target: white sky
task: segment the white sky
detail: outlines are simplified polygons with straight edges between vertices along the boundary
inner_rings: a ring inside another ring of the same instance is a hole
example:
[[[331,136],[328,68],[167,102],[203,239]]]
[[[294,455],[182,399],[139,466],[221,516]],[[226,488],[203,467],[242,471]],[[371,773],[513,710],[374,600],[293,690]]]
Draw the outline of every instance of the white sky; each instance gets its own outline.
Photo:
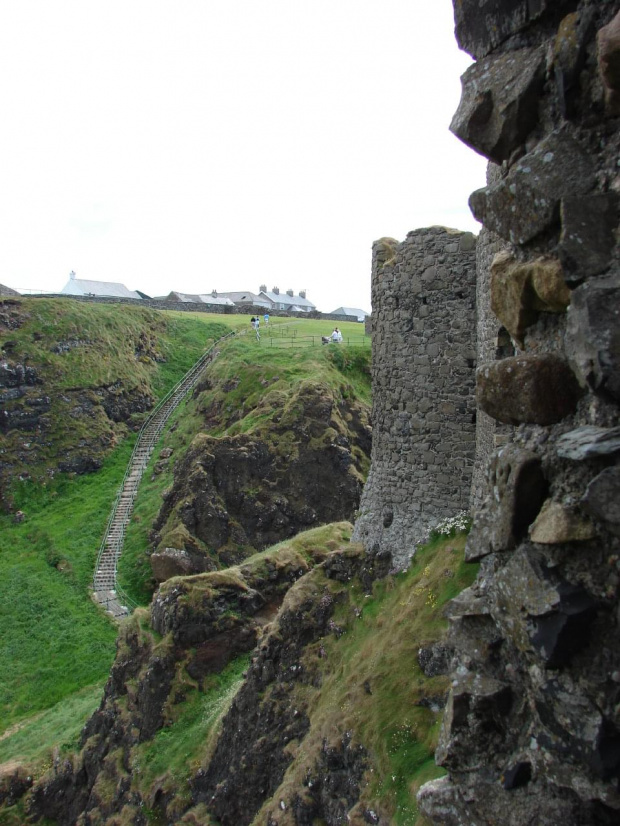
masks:
[[[484,184],[485,162],[451,135],[447,129],[460,97],[460,76],[471,62],[453,40],[452,0],[8,0],[0,4],[0,113],[0,283],[21,290],[60,291],[73,268],[78,278],[120,282],[153,296],[175,289],[190,293],[279,287],[308,290],[308,298],[326,313],[341,305],[370,309],[371,242],[386,234],[402,240],[410,229],[436,224],[479,231],[466,205],[469,193]]]

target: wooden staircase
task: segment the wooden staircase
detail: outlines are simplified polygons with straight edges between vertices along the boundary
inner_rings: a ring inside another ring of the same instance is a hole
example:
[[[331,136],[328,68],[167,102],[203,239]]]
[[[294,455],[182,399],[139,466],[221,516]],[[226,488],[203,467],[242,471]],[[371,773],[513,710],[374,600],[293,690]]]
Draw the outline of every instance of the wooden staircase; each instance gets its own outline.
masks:
[[[140,432],[111,513],[98,556],[93,579],[93,597],[117,620],[130,614],[136,606],[117,584],[117,565],[123,549],[125,532],[131,516],[140,480],[155,446],[170,416],[197,382],[204,369],[219,353],[218,346],[235,333],[231,333],[216,342],[193,366],[181,380],[156,407],[145,422]]]

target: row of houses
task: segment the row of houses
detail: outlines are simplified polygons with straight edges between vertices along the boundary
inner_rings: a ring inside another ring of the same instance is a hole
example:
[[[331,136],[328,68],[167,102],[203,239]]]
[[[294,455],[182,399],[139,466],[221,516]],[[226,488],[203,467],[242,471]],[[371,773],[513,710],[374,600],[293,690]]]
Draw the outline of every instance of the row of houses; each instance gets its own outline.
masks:
[[[270,292],[263,283],[257,293],[246,291],[219,292],[215,290],[207,294],[188,294],[173,290],[166,296],[151,297],[139,291],[131,291],[121,283],[86,280],[77,278],[75,272],[71,272],[69,280],[60,293],[64,295],[114,297],[173,301],[183,303],[201,303],[213,306],[224,305],[253,308],[259,307],[264,308],[265,312],[273,311],[298,312],[310,313],[317,310],[316,306],[308,299],[305,289],[296,295],[292,289],[282,292],[275,286]],[[362,322],[369,313],[359,309],[341,307],[331,311],[332,314],[356,316]]]

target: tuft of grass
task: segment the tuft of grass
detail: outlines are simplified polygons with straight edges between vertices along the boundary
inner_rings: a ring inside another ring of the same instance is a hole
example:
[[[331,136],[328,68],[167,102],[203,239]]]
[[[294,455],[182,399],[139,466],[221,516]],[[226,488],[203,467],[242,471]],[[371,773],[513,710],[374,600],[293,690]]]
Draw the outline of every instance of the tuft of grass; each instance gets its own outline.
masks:
[[[208,748],[208,742],[222,716],[227,710],[242,682],[242,676],[249,663],[249,655],[244,655],[231,662],[218,674],[209,675],[202,691],[196,688],[188,694],[184,702],[176,707],[176,719],[158,732],[152,740],[135,748],[131,757],[132,781],[146,798],[151,785],[156,781],[162,790],[174,793],[185,787],[179,799],[189,799],[188,780],[199,768]]]
[[[353,734],[353,745],[361,743],[368,755],[369,765],[362,782],[361,801],[365,807],[387,813],[395,826],[421,826],[425,822],[417,809],[415,792],[427,780],[440,776],[444,772],[433,763],[441,716],[419,703],[424,698],[446,695],[449,685],[447,676],[425,677],[418,663],[418,649],[445,637],[447,622],[441,610],[447,600],[473,582],[479,566],[463,562],[466,535],[462,533],[453,537],[437,537],[419,549],[409,571],[374,582],[372,594],[365,593],[358,582],[345,586],[331,583],[332,591],[340,593],[333,619],[334,632],[307,650],[302,661],[309,672],[319,670],[322,674],[321,688],[310,700],[309,712],[311,727],[286,775],[277,795],[289,800],[314,764],[316,754],[325,740],[332,743],[346,731]],[[266,811],[265,807],[254,820],[257,825]]]
[[[41,774],[51,767],[53,749],[58,748],[63,752],[77,749],[79,739],[82,727],[98,706],[101,701],[103,681],[74,693],[49,709],[23,721],[7,731],[0,739],[0,766],[10,760],[26,764],[37,774]]]

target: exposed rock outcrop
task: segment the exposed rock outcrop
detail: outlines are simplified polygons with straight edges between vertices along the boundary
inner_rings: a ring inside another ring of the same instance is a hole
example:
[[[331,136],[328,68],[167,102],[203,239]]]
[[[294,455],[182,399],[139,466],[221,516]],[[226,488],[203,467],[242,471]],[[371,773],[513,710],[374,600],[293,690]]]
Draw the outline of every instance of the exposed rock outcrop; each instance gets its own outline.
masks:
[[[156,594],[150,613],[139,610],[121,630],[115,661],[100,708],[83,729],[81,753],[71,759],[60,760],[35,788],[30,803],[30,817],[53,817],[61,825],[111,822],[122,813],[134,824],[145,823],[138,812],[146,805],[170,821],[191,823],[201,810],[216,816],[222,824],[249,824],[263,804],[269,804],[295,754],[294,745],[303,740],[309,729],[309,702],[320,688],[321,641],[338,631],[331,618],[353,579],[369,589],[375,576],[385,574],[390,559],[369,558],[361,547],[343,544],[352,527],[345,522],[299,538],[291,547],[281,548],[227,571],[170,580]],[[204,765],[192,777],[190,802],[182,789],[156,793],[154,799],[144,799],[128,767],[136,765],[141,744],[148,743],[162,726],[170,725],[184,700],[231,660],[254,647],[260,640],[242,685],[224,719],[216,744],[204,743]],[[333,742],[325,742],[316,754],[316,764],[305,778],[306,795],[298,786],[282,806],[295,812],[298,823],[311,823],[317,816],[336,824],[359,799],[361,777],[367,766],[366,751],[345,733],[334,732]]]
[[[175,467],[175,482],[167,492],[153,531],[155,553],[150,557],[154,576],[161,582],[168,575],[195,573],[237,563],[246,556],[316,525],[352,518],[358,506],[370,451],[371,433],[367,408],[359,402],[339,397],[331,388],[320,383],[303,382],[286,395],[267,393],[248,414],[258,422],[244,434],[215,436],[201,432]],[[217,388],[209,377],[195,394],[209,428],[221,428],[225,414],[218,400]]]

